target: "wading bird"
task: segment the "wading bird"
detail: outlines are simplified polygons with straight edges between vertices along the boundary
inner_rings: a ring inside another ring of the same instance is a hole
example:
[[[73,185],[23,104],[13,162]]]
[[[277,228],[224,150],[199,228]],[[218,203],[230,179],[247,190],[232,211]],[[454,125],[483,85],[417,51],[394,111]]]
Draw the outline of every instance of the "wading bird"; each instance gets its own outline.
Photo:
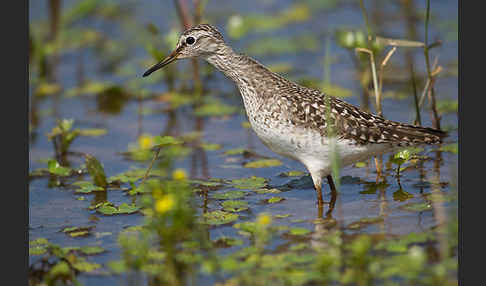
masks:
[[[262,64],[248,56],[236,53],[224,40],[221,34],[214,26],[207,24],[199,24],[183,32],[174,51],[166,58],[153,66],[144,73],[144,77],[178,59],[199,57],[204,59],[223,73],[236,84],[242,96],[247,115],[252,128],[264,144],[274,152],[298,161],[305,165],[311,175],[317,195],[318,204],[322,209],[322,178],[326,176],[335,201],[335,187],[331,176],[332,156],[336,153],[342,167],[405,146],[440,143],[446,133],[439,130],[392,121],[362,110],[355,106],[314,89],[299,85],[271,71]]]

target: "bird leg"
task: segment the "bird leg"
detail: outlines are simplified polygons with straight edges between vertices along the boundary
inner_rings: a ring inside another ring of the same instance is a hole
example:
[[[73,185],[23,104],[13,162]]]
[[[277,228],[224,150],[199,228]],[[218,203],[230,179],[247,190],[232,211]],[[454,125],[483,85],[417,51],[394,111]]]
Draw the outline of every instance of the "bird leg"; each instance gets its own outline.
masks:
[[[327,177],[328,183],[330,187],[331,193],[331,200],[329,204],[329,209],[326,213],[326,216],[330,216],[332,212],[334,209],[337,197],[337,191],[331,175],[328,175]]]
[[[321,207],[322,207],[324,202],[323,203],[322,188],[321,184],[317,184],[319,185],[315,185],[315,189],[317,194],[318,205]]]

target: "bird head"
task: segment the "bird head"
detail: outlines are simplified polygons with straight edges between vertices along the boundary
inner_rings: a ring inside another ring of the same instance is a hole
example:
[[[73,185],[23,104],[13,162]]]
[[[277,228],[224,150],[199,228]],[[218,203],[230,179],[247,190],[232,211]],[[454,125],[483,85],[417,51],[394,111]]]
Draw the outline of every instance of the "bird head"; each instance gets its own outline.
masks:
[[[218,52],[221,47],[225,45],[224,40],[221,34],[214,26],[207,24],[199,24],[183,32],[179,39],[176,47],[172,53],[164,59],[147,70],[143,75],[144,78],[157,70],[165,66],[178,59],[202,57],[207,57]]]

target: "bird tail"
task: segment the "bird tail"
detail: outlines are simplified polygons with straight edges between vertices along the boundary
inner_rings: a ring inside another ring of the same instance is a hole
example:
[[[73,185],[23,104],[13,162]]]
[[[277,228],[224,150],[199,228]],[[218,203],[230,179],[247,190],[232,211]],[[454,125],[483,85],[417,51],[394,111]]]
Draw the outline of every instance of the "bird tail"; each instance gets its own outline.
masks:
[[[401,123],[396,123],[395,128],[389,130],[391,136],[399,142],[403,142],[407,145],[414,144],[433,144],[442,143],[444,138],[448,136],[447,132],[437,129]]]

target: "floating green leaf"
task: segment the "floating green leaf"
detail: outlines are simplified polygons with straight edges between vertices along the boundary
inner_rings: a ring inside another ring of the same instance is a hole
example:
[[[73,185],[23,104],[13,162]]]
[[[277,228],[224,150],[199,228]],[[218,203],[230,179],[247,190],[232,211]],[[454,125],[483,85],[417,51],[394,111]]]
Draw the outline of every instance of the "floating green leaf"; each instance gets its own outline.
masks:
[[[280,202],[284,200],[284,198],[276,196],[271,198],[267,200],[266,201],[266,202],[271,204]]]
[[[219,210],[218,210],[203,214],[205,224],[216,225],[220,225],[230,223],[237,220],[239,216],[238,214],[231,213]]]
[[[86,181],[79,181],[72,184],[79,187],[79,189],[76,189],[75,193],[90,193],[94,191],[104,191],[104,188],[97,186],[95,186],[92,182]]]
[[[416,212],[420,212],[425,211],[432,210],[432,206],[430,203],[426,202],[422,202],[418,203],[409,203],[402,206],[400,208],[407,211]]]
[[[275,194],[283,192],[275,188],[272,189],[261,189],[255,190],[256,193],[261,194]]]
[[[233,212],[238,212],[243,211],[248,209],[248,203],[247,201],[237,200],[227,200],[222,203],[223,209],[224,211]]]
[[[93,255],[105,252],[106,251],[103,247],[97,246],[84,246],[80,248],[80,250],[83,254],[88,255]]]
[[[305,175],[306,173],[302,171],[289,171],[281,173],[278,175],[281,177],[297,177]]]
[[[97,208],[97,211],[105,215],[106,215],[129,214],[137,212],[141,207],[134,204],[128,205],[130,204],[124,203],[123,203],[118,207],[115,206],[110,203],[107,203]]]
[[[226,155],[238,155],[242,154],[247,150],[244,148],[234,148],[236,149],[231,149],[224,152],[223,154]]]
[[[62,230],[62,231],[72,237],[75,237],[86,236],[90,234],[90,231],[96,226],[82,226],[80,227],[67,227],[63,229]]]
[[[253,177],[232,180],[231,182],[234,186],[235,187],[241,189],[257,189],[262,188],[266,186],[266,181],[264,178],[252,176]]]
[[[84,260],[80,260],[79,257],[76,262],[72,263],[72,267],[77,270],[81,272],[91,272],[99,268],[101,268],[101,265],[96,263],[92,263]]]
[[[350,223],[346,228],[354,230],[360,229],[369,225],[374,224],[381,222],[382,222],[385,220],[381,217],[374,217],[372,218],[362,218],[357,221]]]
[[[311,231],[305,228],[293,227],[295,228],[290,228],[289,233],[291,235],[306,235],[310,233]]]
[[[244,167],[249,168],[260,168],[269,167],[278,166],[282,165],[282,162],[280,160],[274,159],[261,159],[263,160],[258,160],[246,163],[244,166]]]
[[[217,199],[236,199],[244,197],[247,193],[248,192],[242,191],[226,191],[228,192],[221,193],[217,193],[212,195],[212,198]]]

